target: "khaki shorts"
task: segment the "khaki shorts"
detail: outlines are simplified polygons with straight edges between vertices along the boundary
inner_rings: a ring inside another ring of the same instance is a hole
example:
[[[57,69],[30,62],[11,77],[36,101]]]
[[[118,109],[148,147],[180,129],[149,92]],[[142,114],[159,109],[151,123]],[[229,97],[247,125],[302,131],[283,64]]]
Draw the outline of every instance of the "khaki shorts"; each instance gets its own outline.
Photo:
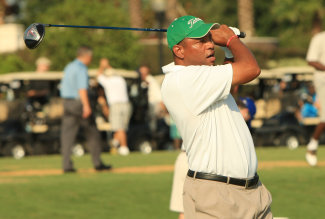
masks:
[[[180,213],[184,212],[183,201],[183,188],[186,176],[188,169],[188,163],[186,153],[182,151],[178,156],[176,160],[174,170],[174,174],[172,188],[170,203],[170,209],[171,211],[180,212]]]
[[[314,75],[314,85],[316,90],[317,100],[319,101],[321,109],[319,111],[320,120],[321,122],[325,122],[325,73],[319,73]]]
[[[127,130],[128,128],[129,122],[131,115],[132,110],[131,109],[131,105],[128,103],[118,103],[110,105],[109,116],[109,121],[111,126],[111,130],[114,131],[123,130]]]

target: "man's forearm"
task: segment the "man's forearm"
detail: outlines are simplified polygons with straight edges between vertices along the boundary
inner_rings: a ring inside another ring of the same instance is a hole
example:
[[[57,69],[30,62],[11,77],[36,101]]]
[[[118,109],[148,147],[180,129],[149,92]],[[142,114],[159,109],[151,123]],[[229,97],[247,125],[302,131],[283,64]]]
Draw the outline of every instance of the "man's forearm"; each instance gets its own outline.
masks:
[[[254,79],[259,75],[261,70],[260,69],[258,64],[254,56],[245,44],[244,44],[237,38],[233,40],[232,41],[228,47],[232,53],[234,57],[233,68],[234,71],[233,84],[244,84]]]
[[[317,62],[308,62],[309,65],[313,67],[317,70],[321,71],[325,71],[325,65],[321,64],[323,63]]]
[[[88,96],[88,94],[87,89],[80,89],[79,91],[80,99],[82,103],[83,107],[90,107]]]

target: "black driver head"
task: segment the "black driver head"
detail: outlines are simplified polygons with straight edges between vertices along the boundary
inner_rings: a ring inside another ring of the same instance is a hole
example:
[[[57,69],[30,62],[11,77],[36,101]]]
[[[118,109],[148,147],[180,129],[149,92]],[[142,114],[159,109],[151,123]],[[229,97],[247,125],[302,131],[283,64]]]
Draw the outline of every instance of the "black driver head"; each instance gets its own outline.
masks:
[[[29,49],[33,49],[37,47],[41,42],[45,34],[45,26],[44,24],[36,23],[32,23],[25,31],[24,36],[24,40],[25,44]]]

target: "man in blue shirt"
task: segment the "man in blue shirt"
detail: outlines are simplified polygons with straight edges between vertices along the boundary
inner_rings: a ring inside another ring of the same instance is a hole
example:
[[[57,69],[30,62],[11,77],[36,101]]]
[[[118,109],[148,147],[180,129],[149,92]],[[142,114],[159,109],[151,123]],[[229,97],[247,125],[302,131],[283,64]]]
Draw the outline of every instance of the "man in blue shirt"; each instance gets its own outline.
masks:
[[[91,63],[92,57],[92,51],[89,47],[83,46],[78,49],[77,58],[66,66],[64,70],[64,75],[61,84],[61,96],[63,99],[64,114],[62,119],[61,136],[61,151],[63,158],[63,170],[65,173],[72,172],[76,172],[73,166],[73,163],[70,157],[71,157],[72,148],[74,144],[80,126],[83,127],[90,150],[92,161],[96,170],[106,170],[111,169],[111,165],[104,165],[100,157],[102,143],[100,139],[100,134],[97,128],[88,97],[88,70],[87,66]]]

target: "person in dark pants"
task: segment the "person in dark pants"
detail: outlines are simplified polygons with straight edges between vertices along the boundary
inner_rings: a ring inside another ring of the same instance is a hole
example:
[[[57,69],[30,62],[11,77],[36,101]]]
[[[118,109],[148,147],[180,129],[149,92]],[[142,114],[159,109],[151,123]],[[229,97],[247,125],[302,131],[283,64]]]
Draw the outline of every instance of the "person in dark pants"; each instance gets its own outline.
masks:
[[[71,159],[72,148],[75,142],[79,127],[83,128],[86,135],[87,143],[89,146],[92,160],[95,170],[107,170],[111,169],[111,165],[105,165],[100,158],[102,143],[99,132],[97,129],[95,121],[88,96],[88,70],[87,66],[91,63],[92,57],[92,49],[85,46],[83,46],[78,49],[77,58],[66,66],[64,70],[64,75],[61,84],[61,96],[63,99],[64,114],[62,119],[61,136],[61,151],[63,158],[63,170],[65,173],[76,172]]]

